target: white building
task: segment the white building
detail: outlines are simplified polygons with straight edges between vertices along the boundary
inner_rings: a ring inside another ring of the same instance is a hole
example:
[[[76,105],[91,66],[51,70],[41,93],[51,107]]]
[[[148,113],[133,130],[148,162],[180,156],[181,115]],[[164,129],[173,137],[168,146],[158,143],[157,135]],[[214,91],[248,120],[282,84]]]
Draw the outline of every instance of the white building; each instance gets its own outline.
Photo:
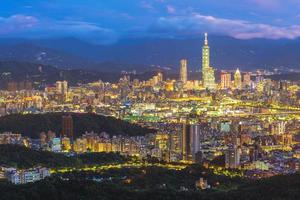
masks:
[[[13,169],[15,170],[10,170],[6,171],[6,177],[8,180],[10,182],[14,184],[23,184],[35,182],[43,179],[51,175],[49,169],[45,168],[33,168],[35,169],[23,170],[19,170]]]

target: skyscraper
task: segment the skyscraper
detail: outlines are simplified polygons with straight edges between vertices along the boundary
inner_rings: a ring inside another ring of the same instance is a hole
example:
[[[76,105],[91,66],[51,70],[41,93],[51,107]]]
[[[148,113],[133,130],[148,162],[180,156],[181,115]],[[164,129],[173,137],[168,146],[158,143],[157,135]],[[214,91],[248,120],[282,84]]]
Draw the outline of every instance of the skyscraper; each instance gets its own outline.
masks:
[[[230,145],[232,146],[229,146],[225,153],[225,166],[226,168],[235,169],[240,167],[240,152],[238,147],[236,146]]]
[[[221,75],[221,89],[227,89],[231,87],[231,73],[227,72],[222,72]]]
[[[204,45],[202,49],[202,76],[203,86],[208,89],[215,89],[216,86],[215,83],[214,69],[211,67],[210,66],[210,49],[208,45],[207,33],[205,33],[205,36]]]
[[[158,79],[158,82],[162,82],[163,80],[163,74],[160,72],[159,71],[157,75]]]
[[[201,125],[199,124],[192,124],[190,128],[191,138],[190,143],[191,147],[190,150],[191,148],[191,153],[193,161],[195,161],[196,157],[196,155],[200,150],[201,152],[201,142],[200,144],[201,136]]]
[[[182,84],[186,84],[187,80],[187,61],[186,59],[182,59],[180,62],[180,81],[181,81],[184,83]]]
[[[66,81],[57,81],[56,84],[56,90],[59,96],[60,101],[61,103],[65,102],[67,98],[68,88],[68,82]]]
[[[234,83],[235,89],[242,89],[242,79],[241,74],[238,68],[237,69],[234,75]]]
[[[251,83],[251,74],[248,72],[247,72],[243,74],[243,87],[250,87]]]
[[[56,84],[56,89],[59,94],[63,94],[67,93],[68,89],[68,82],[66,81],[57,81]]]
[[[183,124],[183,128],[181,136],[181,143],[182,159],[185,161],[187,161],[191,159],[191,155],[190,142],[190,134],[191,136],[190,129],[190,124]]]
[[[188,123],[183,125],[183,129],[181,139],[182,156],[184,161],[190,161],[194,160],[195,162],[195,156],[201,149],[200,141],[201,133],[201,126],[198,124],[188,124]]]
[[[68,116],[63,116],[62,119],[62,131],[61,138],[66,137],[70,138],[71,141],[73,141],[74,130],[73,129],[73,119],[71,115],[66,115]]]

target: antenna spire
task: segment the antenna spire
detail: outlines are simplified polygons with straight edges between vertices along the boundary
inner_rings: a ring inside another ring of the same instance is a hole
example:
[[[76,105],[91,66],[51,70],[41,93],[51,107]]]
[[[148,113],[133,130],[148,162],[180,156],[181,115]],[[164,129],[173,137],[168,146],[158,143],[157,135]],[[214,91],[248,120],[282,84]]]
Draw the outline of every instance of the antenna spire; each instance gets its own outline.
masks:
[[[206,33],[204,33],[205,38],[204,42],[204,46],[205,44],[207,47],[208,43],[208,34]]]

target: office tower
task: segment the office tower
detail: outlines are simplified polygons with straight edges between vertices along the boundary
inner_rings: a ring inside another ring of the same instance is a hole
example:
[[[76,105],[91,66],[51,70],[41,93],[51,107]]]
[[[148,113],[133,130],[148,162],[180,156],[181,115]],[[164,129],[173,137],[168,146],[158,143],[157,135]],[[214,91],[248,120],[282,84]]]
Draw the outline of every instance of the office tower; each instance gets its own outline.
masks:
[[[67,98],[68,86],[68,82],[66,81],[57,81],[56,84],[56,92],[58,93],[59,97],[61,103],[64,103],[65,102]]]
[[[251,83],[251,73],[247,72],[243,74],[243,87],[250,87]]]
[[[70,138],[71,142],[73,141],[74,130],[73,129],[73,119],[71,115],[66,115],[68,116],[63,116],[62,119],[62,129],[61,138],[66,137]]]
[[[221,89],[227,89],[231,87],[231,73],[226,72],[222,72],[221,75]]]
[[[61,139],[59,138],[53,138],[50,142],[50,148],[52,152],[61,152]]]
[[[73,147],[75,152],[83,153],[87,151],[87,140],[84,138],[77,138],[74,142],[74,143]]]
[[[67,152],[71,150],[71,143],[70,138],[66,137],[62,137],[64,138],[61,138],[61,145],[62,151],[63,151]]]
[[[188,161],[190,161],[195,160],[196,156],[196,155],[201,149],[200,141],[201,133],[201,128],[199,124],[184,124],[183,127],[181,142],[182,154],[183,160]]]
[[[182,159],[185,161],[191,160],[191,156],[190,141],[190,137],[191,139],[190,134],[191,136],[190,129],[191,131],[190,126],[190,124],[183,124],[183,128],[181,138],[181,145],[182,155]]]
[[[197,160],[196,159],[196,154],[201,151],[201,146],[200,142],[201,138],[201,126],[198,124],[192,124],[190,127],[190,138],[191,136],[190,143],[191,147],[190,150],[191,148],[191,153],[193,161]]]
[[[240,151],[238,147],[237,149],[237,146],[232,145],[230,146],[229,146],[227,150],[225,152],[225,166],[226,168],[235,169],[240,167]]]
[[[182,84],[186,84],[187,80],[187,61],[186,59],[182,59],[180,62],[180,81],[181,81],[184,83]]]
[[[56,89],[57,93],[62,94],[66,94],[68,90],[68,82],[66,81],[57,81],[56,84]]]
[[[207,33],[205,33],[205,36],[204,45],[202,49],[202,76],[203,86],[207,89],[215,89],[216,86],[215,83],[214,69],[211,67],[210,66],[210,49],[208,45]]]
[[[237,69],[234,75],[234,83],[235,89],[242,89],[242,79],[241,74],[239,70],[240,69]]]
[[[162,82],[163,80],[163,74],[160,72],[157,74],[158,82]]]

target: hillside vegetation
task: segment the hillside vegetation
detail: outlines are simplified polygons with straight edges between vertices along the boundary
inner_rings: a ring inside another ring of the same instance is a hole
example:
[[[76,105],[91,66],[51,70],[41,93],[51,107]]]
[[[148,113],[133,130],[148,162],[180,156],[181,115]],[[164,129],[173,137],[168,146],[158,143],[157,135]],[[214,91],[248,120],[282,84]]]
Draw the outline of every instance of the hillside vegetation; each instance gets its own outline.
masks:
[[[126,162],[129,158],[123,156],[117,153],[88,153],[80,155],[76,155],[71,157],[56,153],[45,151],[39,151],[28,148],[23,146],[15,145],[0,145],[0,166],[3,166],[19,168],[29,168],[39,166],[43,166],[51,168],[70,167],[81,167],[85,165],[97,165],[106,164],[121,163]]]
[[[47,113],[45,114],[31,114],[25,115],[17,114],[0,117],[0,132],[11,131],[16,133],[20,133],[24,136],[27,136],[33,138],[38,138],[41,132],[54,131],[58,136],[61,131],[62,121],[62,116],[68,114],[64,113]],[[138,136],[142,136],[148,133],[154,132],[154,131],[140,126],[111,117],[107,117],[94,114],[85,114],[69,113],[73,116],[74,132],[74,136],[77,137],[81,136],[83,133],[93,131],[97,133],[105,132],[111,135],[121,135]]]

